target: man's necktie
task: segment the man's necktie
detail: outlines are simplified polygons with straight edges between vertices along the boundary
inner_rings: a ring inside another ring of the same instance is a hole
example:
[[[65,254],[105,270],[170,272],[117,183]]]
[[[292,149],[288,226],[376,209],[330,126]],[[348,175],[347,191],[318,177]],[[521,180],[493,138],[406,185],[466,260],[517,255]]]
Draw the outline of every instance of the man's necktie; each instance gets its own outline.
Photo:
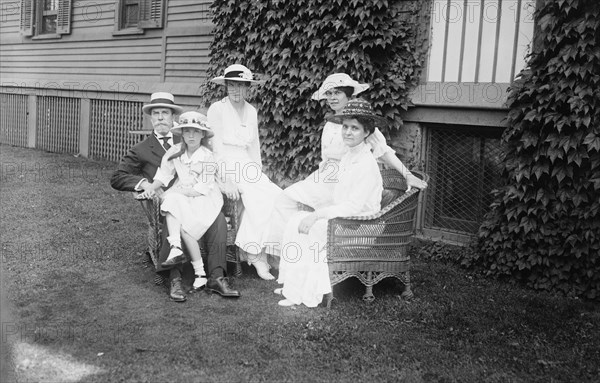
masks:
[[[168,143],[169,137],[163,136],[165,137],[160,137],[160,141],[161,139],[163,142],[163,147],[167,150],[172,146]]]

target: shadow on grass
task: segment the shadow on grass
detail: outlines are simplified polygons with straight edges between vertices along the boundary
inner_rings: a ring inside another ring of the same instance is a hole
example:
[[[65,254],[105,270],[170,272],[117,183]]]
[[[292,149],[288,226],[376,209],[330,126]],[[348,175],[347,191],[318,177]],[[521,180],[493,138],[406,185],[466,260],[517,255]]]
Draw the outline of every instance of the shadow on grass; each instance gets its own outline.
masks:
[[[11,362],[16,378],[40,381],[39,366],[52,367],[57,375],[65,365],[71,374],[83,365],[89,374],[76,377],[81,382],[138,381],[157,382],[250,381],[320,381],[549,382],[596,381],[599,374],[600,346],[600,310],[597,304],[543,294],[469,274],[450,265],[418,258],[413,260],[412,279],[415,298],[408,302],[398,299],[403,287],[394,280],[385,280],[374,287],[375,302],[362,302],[363,286],[353,278],[334,287],[336,298],[332,310],[277,307],[278,296],[273,294],[276,283],[258,279],[253,269],[244,264],[244,275],[233,282],[243,297],[232,301],[203,293],[190,294],[188,301],[180,304],[169,301],[166,288],[153,284],[154,273],[143,265],[146,217],[129,193],[114,192],[107,182],[116,164],[5,146],[0,147],[1,171],[2,289],[15,309],[11,317],[2,321],[2,345],[35,345],[34,360],[15,352]],[[63,364],[53,364],[48,355],[56,355]]]

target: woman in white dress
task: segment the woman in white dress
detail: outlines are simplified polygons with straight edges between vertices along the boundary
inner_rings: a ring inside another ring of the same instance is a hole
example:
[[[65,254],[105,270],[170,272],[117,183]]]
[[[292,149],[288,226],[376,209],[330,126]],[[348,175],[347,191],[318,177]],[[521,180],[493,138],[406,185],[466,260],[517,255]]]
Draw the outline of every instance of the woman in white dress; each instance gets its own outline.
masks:
[[[209,124],[215,134],[212,140],[214,153],[219,165],[219,171],[224,178],[225,192],[228,198],[235,200],[241,198],[244,207],[235,242],[249,262],[255,267],[258,274],[262,279],[271,280],[275,278],[269,272],[270,266],[263,248],[265,232],[276,200],[282,190],[269,179],[262,171],[257,112],[255,108],[246,101],[247,93],[251,84],[257,83],[249,69],[238,63],[225,68],[224,75],[213,78],[212,82],[226,86],[228,96],[212,104],[207,113]]]
[[[163,157],[150,189],[140,194],[137,198],[148,198],[155,194],[163,185],[168,185],[177,174],[177,178],[173,186],[161,195],[161,212],[165,217],[166,223],[170,234],[167,238],[171,246],[169,256],[163,264],[165,266],[181,263],[184,259],[181,242],[183,240],[190,255],[196,276],[193,285],[194,289],[201,289],[207,282],[198,241],[213,223],[221,210],[223,205],[222,194],[216,179],[217,165],[211,151],[207,146],[207,139],[213,136],[206,117],[200,113],[192,111],[184,113],[179,117],[179,125],[170,129],[175,134],[182,135],[182,142],[171,147]]]
[[[273,245],[267,249],[275,255],[279,255],[281,249],[280,245],[283,233],[281,228],[285,227],[289,217],[298,211],[298,202],[316,209],[324,203],[323,196],[329,195],[336,184],[340,169],[340,160],[348,150],[342,137],[342,125],[337,122],[330,120],[324,126],[321,138],[321,154],[322,160],[317,170],[305,179],[296,183],[285,189],[276,202],[267,237],[267,241]],[[335,116],[340,116],[350,99],[368,89],[370,85],[360,83],[344,73],[336,73],[327,77],[319,89],[311,95],[313,100],[319,100],[326,99]],[[408,187],[426,188],[428,184],[412,174],[397,157],[394,150],[389,147],[382,133],[376,126],[374,132],[367,137],[366,143],[375,158],[389,167],[396,169],[406,178]]]
[[[319,197],[319,203],[314,212],[296,212],[285,227],[281,250],[279,281],[284,287],[275,290],[276,294],[282,295],[286,298],[278,302],[280,306],[290,306],[303,304],[309,307],[316,307],[322,301],[323,295],[331,292],[326,248],[328,220],[336,217],[369,215],[379,212],[383,187],[382,178],[376,161],[365,141],[374,131],[376,125],[381,126],[383,119],[375,115],[369,103],[363,99],[350,100],[341,113],[329,118],[331,122],[342,123],[341,138],[347,148],[340,160],[335,182],[327,189],[321,189],[324,194]]]

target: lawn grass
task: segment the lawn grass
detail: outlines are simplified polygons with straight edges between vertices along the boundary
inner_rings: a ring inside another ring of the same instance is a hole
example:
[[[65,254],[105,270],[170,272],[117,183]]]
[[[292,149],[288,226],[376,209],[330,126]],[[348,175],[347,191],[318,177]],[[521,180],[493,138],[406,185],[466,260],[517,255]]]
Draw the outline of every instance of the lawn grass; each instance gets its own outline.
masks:
[[[12,346],[15,356],[4,368],[2,377],[18,381],[146,382],[267,381],[506,382],[594,382],[600,375],[600,304],[551,295],[466,273],[458,267],[421,257],[416,250],[411,274],[415,296],[409,303],[398,298],[402,288],[393,280],[385,280],[373,288],[377,299],[368,305],[360,299],[364,290],[357,280],[348,280],[335,287],[336,300],[332,309],[282,308],[277,306],[278,297],[272,293],[277,283],[258,279],[253,269],[244,266],[244,275],[233,282],[243,295],[236,301],[202,293],[190,295],[188,301],[180,304],[169,301],[165,288],[153,285],[154,273],[142,265],[146,230],[145,216],[130,194],[113,191],[107,182],[116,164],[2,145],[0,149],[1,185],[0,189],[2,290],[9,297],[2,307],[2,349]],[[84,366],[89,373],[77,375],[75,367],[59,369],[63,366]]]

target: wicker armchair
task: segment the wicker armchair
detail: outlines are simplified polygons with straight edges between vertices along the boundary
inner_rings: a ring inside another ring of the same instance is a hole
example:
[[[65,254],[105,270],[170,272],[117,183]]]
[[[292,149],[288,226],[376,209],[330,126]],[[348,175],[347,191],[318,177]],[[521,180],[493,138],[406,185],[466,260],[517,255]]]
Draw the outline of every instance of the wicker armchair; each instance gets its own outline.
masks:
[[[350,277],[356,277],[367,287],[363,299],[370,302],[375,299],[372,292],[372,286],[387,277],[396,277],[406,286],[401,296],[406,299],[413,296],[410,286],[410,261],[408,253],[408,247],[415,229],[415,218],[420,190],[415,188],[405,193],[406,182],[399,172],[392,169],[382,170],[384,193],[395,195],[390,202],[377,213],[370,216],[336,218],[329,220],[327,252],[330,279],[333,286]],[[414,175],[427,182],[429,178],[425,173],[413,171]],[[333,292],[326,299],[329,308],[333,299]]]
[[[147,236],[148,248],[147,253],[148,257],[147,264],[151,262],[153,267],[157,268],[160,249],[162,241],[161,237],[164,220],[160,213],[160,199],[154,196],[152,199],[140,200],[139,201],[148,219],[148,231]],[[226,218],[228,230],[227,237],[227,261],[235,264],[234,276],[239,276],[242,272],[239,251],[234,243],[243,206],[241,201],[234,201],[224,198],[224,203],[222,211]],[[160,275],[156,273],[155,282],[158,286],[164,283],[164,278]],[[201,246],[201,252],[204,254],[205,249]],[[134,196],[138,194],[134,192]]]

